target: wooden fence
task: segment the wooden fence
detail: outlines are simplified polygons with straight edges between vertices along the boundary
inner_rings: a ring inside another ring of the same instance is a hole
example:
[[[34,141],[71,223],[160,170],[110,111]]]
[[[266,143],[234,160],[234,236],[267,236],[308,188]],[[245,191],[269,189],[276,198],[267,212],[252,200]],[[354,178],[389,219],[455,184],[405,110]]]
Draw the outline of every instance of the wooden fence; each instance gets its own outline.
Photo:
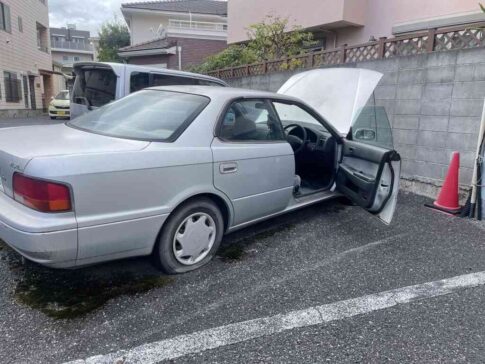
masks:
[[[265,74],[290,69],[309,69],[332,65],[391,58],[401,56],[415,55],[432,52],[473,48],[485,46],[485,23],[477,23],[472,25],[433,29],[426,32],[415,33],[399,37],[391,38],[384,37],[379,40],[353,46],[345,45],[339,48],[303,54],[291,57],[212,71],[207,74],[220,78],[225,79]]]

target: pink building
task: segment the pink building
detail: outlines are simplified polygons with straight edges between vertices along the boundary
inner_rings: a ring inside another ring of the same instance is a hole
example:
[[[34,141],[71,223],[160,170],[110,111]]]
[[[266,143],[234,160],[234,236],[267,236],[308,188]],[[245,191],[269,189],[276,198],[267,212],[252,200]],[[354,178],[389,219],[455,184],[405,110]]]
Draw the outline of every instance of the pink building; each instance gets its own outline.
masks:
[[[399,36],[408,33],[434,28],[466,24],[485,20],[485,15],[480,11],[477,0],[297,0],[229,0],[228,7],[228,43],[244,42],[248,39],[247,30],[249,25],[262,21],[267,14],[289,19],[291,25],[298,25],[313,32],[321,47],[329,49],[346,44],[352,45],[367,42],[371,38]]]

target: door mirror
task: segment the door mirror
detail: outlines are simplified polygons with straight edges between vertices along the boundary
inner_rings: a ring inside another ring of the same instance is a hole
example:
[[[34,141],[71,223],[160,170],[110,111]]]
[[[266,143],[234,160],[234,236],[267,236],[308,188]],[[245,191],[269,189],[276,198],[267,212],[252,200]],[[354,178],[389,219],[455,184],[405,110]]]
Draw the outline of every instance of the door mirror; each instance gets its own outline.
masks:
[[[369,105],[362,109],[358,117],[354,122],[352,128],[352,139],[364,143],[369,144],[388,149],[393,149],[392,129],[384,107],[380,106],[373,106]]]
[[[357,129],[354,134],[354,138],[355,140],[366,141],[375,141],[376,137],[376,133],[374,130],[362,128],[361,129]]]

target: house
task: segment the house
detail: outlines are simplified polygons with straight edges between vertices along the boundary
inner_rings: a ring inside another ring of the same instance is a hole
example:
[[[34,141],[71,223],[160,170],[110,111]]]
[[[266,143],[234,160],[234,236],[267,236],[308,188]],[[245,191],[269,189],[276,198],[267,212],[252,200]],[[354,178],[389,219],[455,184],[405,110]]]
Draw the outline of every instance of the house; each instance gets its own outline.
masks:
[[[64,73],[71,73],[72,69],[73,63],[85,61],[95,61],[95,52],[92,43],[89,31],[77,30],[75,24],[68,24],[67,27],[59,28],[50,28],[51,50],[53,61],[54,61],[63,65],[62,69]]]
[[[52,60],[49,42],[49,31],[48,0],[0,0],[0,117],[18,117],[27,116],[39,113],[46,107],[53,93],[53,79]]]
[[[229,0],[228,19],[230,25],[228,33],[228,44],[244,42],[248,40],[247,29],[249,25],[263,21],[268,14],[284,18],[288,18],[290,26],[297,25],[313,33],[321,48],[331,49],[347,44],[351,45],[359,44],[382,37],[400,36],[408,33],[426,30],[432,28],[469,24],[479,21],[483,21],[485,17],[480,11],[477,0],[375,0],[302,0],[298,1],[290,0]]]
[[[174,69],[186,69],[193,65],[201,63],[206,57],[219,52],[227,47],[227,2],[212,0],[171,0],[169,1],[156,1],[122,4],[121,10],[131,33],[131,45],[120,49],[118,54],[129,63],[155,66]]]

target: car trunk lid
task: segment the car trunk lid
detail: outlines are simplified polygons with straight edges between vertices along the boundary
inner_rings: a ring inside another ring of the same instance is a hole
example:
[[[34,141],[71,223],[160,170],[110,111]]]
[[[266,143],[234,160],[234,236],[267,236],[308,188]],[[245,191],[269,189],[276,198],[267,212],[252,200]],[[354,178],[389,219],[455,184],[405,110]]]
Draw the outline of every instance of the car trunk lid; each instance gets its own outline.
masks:
[[[62,124],[44,125],[7,128],[0,131],[0,177],[1,183],[0,190],[12,197],[12,177],[14,172],[23,172],[30,160],[36,157],[45,157],[59,155],[68,155],[90,153],[101,153],[131,151],[144,149],[150,142],[123,139],[105,136],[82,131]]]

